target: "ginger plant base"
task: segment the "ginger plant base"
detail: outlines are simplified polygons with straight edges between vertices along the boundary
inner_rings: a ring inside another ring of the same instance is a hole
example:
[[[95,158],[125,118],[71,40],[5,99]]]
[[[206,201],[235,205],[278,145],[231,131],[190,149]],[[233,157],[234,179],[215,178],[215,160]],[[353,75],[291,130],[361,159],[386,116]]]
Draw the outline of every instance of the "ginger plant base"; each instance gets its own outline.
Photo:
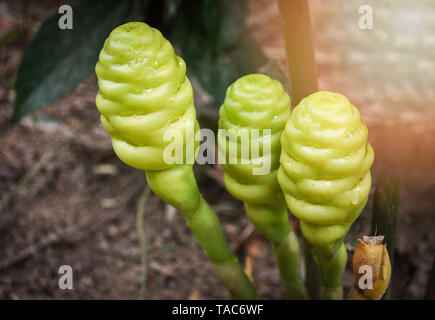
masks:
[[[156,195],[166,202],[170,204],[178,210],[185,220],[187,225],[196,236],[200,245],[211,261],[218,278],[230,293],[231,298],[238,299],[257,299],[258,296],[252,283],[246,275],[237,258],[231,251],[226,241],[221,225],[217,216],[200,194],[194,177],[192,165],[180,165],[173,168],[161,171],[147,171],[146,176],[150,187]]]
[[[301,271],[301,265],[300,252],[298,240],[288,221],[287,209],[284,203],[275,207],[245,203],[245,209],[250,220],[259,231],[270,241],[276,258],[280,273],[280,280],[281,294],[283,298],[294,300],[307,299],[307,295],[302,278]]]

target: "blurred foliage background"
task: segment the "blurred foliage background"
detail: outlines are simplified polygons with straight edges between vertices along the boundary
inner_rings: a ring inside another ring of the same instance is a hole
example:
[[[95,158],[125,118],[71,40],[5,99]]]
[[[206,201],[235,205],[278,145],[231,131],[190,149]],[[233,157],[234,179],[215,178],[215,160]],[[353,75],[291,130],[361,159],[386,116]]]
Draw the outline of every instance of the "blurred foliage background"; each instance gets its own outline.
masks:
[[[281,21],[275,0],[198,0],[56,1],[16,1],[0,0],[0,298],[138,298],[141,272],[135,214],[144,184],[143,174],[124,165],[113,154],[109,138],[100,125],[94,99],[97,91],[96,79],[93,70],[104,40],[115,26],[128,21],[141,20],[162,31],[186,62],[195,93],[195,102],[202,127],[216,129],[218,110],[229,84],[246,73],[265,73],[278,80],[289,90]],[[433,278],[429,281],[434,256],[435,128],[434,90],[435,76],[435,3],[429,0],[365,1],[310,1],[320,89],[341,92],[357,106],[369,128],[369,139],[375,150],[376,157],[373,169],[374,192],[367,206],[346,240],[350,254],[359,236],[376,231],[390,234],[389,247],[395,247],[392,287],[389,294],[393,298],[422,298],[433,293]],[[219,285],[206,259],[180,217],[152,195],[148,200],[145,216],[146,238],[148,245],[148,298],[225,298],[225,292]],[[196,171],[203,193],[219,214],[232,247],[252,271],[261,295],[266,298],[278,298],[278,276],[271,249],[245,217],[241,203],[230,197],[222,184],[222,172],[218,166],[198,166]],[[70,264],[75,272],[75,289],[71,292],[59,290],[57,268],[63,264]],[[364,4],[372,5],[374,14],[374,30],[360,30],[358,8]],[[58,8],[63,4],[70,4],[74,11],[73,30],[60,30]],[[350,264],[344,278],[345,291],[351,286],[353,279]]]
[[[239,77],[248,73],[259,72],[265,73],[286,83],[286,77],[279,67],[266,57],[258,43],[245,30],[246,1],[203,0],[194,2],[175,0],[138,0],[116,1],[97,1],[73,0],[70,4],[74,11],[73,29],[65,31],[58,27],[59,14],[55,14],[45,20],[25,50],[15,84],[17,92],[13,120],[18,121],[28,113],[53,103],[71,92],[80,83],[93,72],[100,51],[106,38],[115,27],[125,22],[140,19],[160,30],[167,38],[173,42],[189,67],[188,71],[211,98],[209,104],[215,107],[223,101],[227,87]]]

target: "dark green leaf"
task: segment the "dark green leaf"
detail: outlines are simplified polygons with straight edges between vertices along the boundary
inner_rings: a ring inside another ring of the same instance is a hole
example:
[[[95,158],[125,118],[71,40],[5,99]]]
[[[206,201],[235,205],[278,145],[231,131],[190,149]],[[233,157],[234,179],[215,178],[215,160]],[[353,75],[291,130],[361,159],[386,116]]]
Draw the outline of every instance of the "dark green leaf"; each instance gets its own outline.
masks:
[[[289,88],[287,79],[276,62],[267,59],[258,43],[244,30],[244,22],[246,7],[244,0],[227,1],[223,0],[204,0],[194,3],[185,1],[174,20],[172,28],[172,34],[187,64],[189,72],[197,78],[202,86],[215,99],[215,105],[222,103],[228,86],[241,76],[251,73],[264,73],[282,82],[286,89]]]
[[[165,0],[165,4],[167,9],[168,18],[172,18],[177,12],[178,8],[180,5],[182,1],[183,0]]]
[[[246,11],[248,9],[244,0],[237,0],[235,1],[220,1],[221,5],[222,17],[220,21],[220,32],[222,44],[224,48],[230,47],[238,41],[245,31],[244,28]]]
[[[435,300],[435,259],[433,259],[432,268],[430,272],[430,277],[426,288],[425,299],[434,300]]]
[[[289,80],[281,68],[276,60],[272,60],[266,57],[260,46],[253,37],[246,33],[233,48],[229,53],[233,66],[233,68],[239,77],[243,75],[256,72],[265,74],[276,80],[281,82],[287,92],[289,92],[290,88]]]
[[[73,10],[73,30],[61,30],[58,25],[58,21],[61,15],[56,13],[44,22],[39,29],[24,54],[18,74],[16,86],[17,95],[13,117],[13,121],[17,121],[25,115],[57,100],[67,95],[85,78],[92,72],[97,61],[99,52],[111,30],[135,16],[139,15],[147,2],[143,0],[132,0],[122,1],[116,0],[100,1],[73,0],[70,4]]]
[[[387,246],[392,268],[394,267],[394,256],[395,250],[396,230],[399,210],[400,196],[400,179],[388,175],[384,175],[378,180],[375,188],[373,208],[372,216],[371,231],[371,235],[383,235],[385,236],[384,240]],[[391,281],[389,287],[383,297],[383,299],[388,299],[392,288],[392,284]]]
[[[305,283],[309,298],[313,300],[320,300],[320,294],[321,280],[319,271],[312,251],[313,247],[304,239],[304,246],[305,268],[305,274],[306,272]]]
[[[400,179],[387,175],[385,175],[377,181],[374,196],[371,230],[372,235],[385,235],[385,241],[390,257],[391,263],[393,266],[394,258],[395,242],[397,222],[398,218],[400,197]]]
[[[222,11],[220,7],[221,1],[209,0],[204,0],[203,13],[203,22],[206,33],[206,37],[208,44],[211,49],[211,58],[212,60],[216,59],[222,48],[221,29]]]

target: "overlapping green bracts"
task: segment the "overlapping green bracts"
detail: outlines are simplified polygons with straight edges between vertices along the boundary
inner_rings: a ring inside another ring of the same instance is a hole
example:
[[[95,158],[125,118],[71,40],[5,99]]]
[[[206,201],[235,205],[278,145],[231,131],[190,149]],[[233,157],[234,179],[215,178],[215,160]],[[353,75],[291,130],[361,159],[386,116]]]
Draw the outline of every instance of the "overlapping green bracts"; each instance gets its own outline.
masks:
[[[277,180],[277,173],[279,166],[279,159],[281,151],[280,138],[291,112],[290,99],[279,82],[261,74],[252,74],[240,78],[228,88],[225,100],[220,109],[219,129],[226,129],[226,139],[219,139],[220,153],[224,153],[227,164],[222,164],[225,172],[224,177],[225,184],[230,193],[244,202],[248,216],[253,223],[271,242],[277,258],[280,270],[282,287],[284,296],[288,298],[307,298],[302,282],[298,241],[289,224],[285,201]],[[257,142],[260,151],[257,156],[251,152],[243,153],[244,144],[248,143],[250,152]],[[235,160],[231,158],[230,147],[235,147],[238,152]],[[237,140],[237,136],[242,137],[244,132],[251,138],[247,141]],[[271,171],[257,172],[253,171],[262,167]],[[259,129],[258,135],[253,134],[255,129]],[[269,162],[271,166],[264,166],[264,162]],[[271,134],[267,135],[265,129],[269,129]],[[270,144],[270,154],[268,150],[267,144]]]
[[[250,203],[267,205],[274,204],[282,198],[276,176],[279,167],[280,147],[280,138],[286,122],[291,113],[289,96],[285,92],[281,84],[265,75],[259,74],[252,74],[240,78],[227,89],[225,100],[219,111],[220,115],[219,128],[227,131],[226,147],[224,146],[225,140],[219,139],[220,146],[230,162],[229,155],[230,143],[237,143],[238,154],[235,164],[224,164],[226,185],[230,193],[241,200]],[[250,135],[249,144],[259,143],[259,151],[257,159],[251,158],[251,152],[240,154],[243,147],[241,140],[237,141],[232,136],[242,135],[244,130]],[[269,161],[271,170],[267,175],[253,175],[253,169],[262,167],[262,161]],[[263,154],[263,146],[266,142],[271,144],[271,154]],[[250,129],[259,129],[258,138],[252,135]],[[271,129],[271,135],[263,135],[263,129]]]
[[[343,95],[327,92],[317,92],[304,99],[295,109],[289,119],[281,139],[283,151],[281,155],[281,167],[279,171],[279,182],[285,194],[286,200],[292,213],[301,220],[301,226],[305,236],[312,245],[319,247],[327,245],[343,238],[346,234],[350,225],[357,217],[362,210],[367,200],[371,185],[371,179],[370,168],[374,159],[373,149],[367,141],[368,130],[360,118],[359,112]]]
[[[150,27],[144,23],[135,22],[125,24],[113,30],[102,49],[96,71],[100,90],[96,99],[97,106],[100,111],[103,125],[112,137],[113,148],[120,159],[129,165],[146,171],[147,180],[151,188],[159,197],[172,205],[181,212],[187,224],[197,237],[200,244],[209,257],[221,282],[227,287],[233,298],[244,299],[253,299],[258,298],[255,289],[227,244],[218,218],[200,194],[194,177],[192,168],[194,153],[189,151],[188,142],[193,143],[195,131],[199,129],[196,119],[192,87],[185,73],[186,69],[184,61],[175,54],[172,46],[159,31]],[[184,139],[180,142],[184,160],[183,164],[169,163],[164,154],[169,144],[175,142],[170,137],[165,139],[165,132],[170,129],[176,129]]]
[[[359,111],[342,95],[329,92],[317,92],[302,100],[294,110],[287,123],[281,141],[282,145],[281,164],[278,174],[278,179],[288,206],[292,213],[300,219],[302,232],[310,244],[314,246],[323,282],[323,298],[341,298],[341,279],[346,261],[346,251],[342,242],[350,226],[365,206],[371,186],[370,168],[374,159],[373,149],[367,141],[368,130],[360,118]]]
[[[176,55],[172,46],[162,35],[158,30],[150,27],[144,23],[127,23],[113,30],[100,53],[98,62],[95,69],[98,77],[99,92],[96,99],[97,106],[101,113],[101,120],[104,127],[111,136],[114,150],[121,160],[132,167],[144,170],[163,170],[175,165],[167,163],[163,157],[163,151],[172,140],[164,141],[164,133],[169,128],[178,130],[183,137],[184,141],[193,141],[194,133],[198,128],[191,84],[186,75],[186,65],[182,58]],[[191,164],[194,156],[191,152],[189,159]],[[188,125],[192,125],[196,130],[190,129]],[[183,150],[186,155],[188,150]]]

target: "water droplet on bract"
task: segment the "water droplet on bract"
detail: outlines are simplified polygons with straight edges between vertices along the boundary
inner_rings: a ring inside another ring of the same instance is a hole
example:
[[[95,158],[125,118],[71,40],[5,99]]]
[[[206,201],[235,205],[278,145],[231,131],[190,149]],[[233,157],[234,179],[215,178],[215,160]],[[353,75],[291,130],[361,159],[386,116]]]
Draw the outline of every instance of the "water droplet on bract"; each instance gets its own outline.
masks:
[[[303,118],[305,121],[310,121],[311,119],[310,115],[307,113],[306,113]]]
[[[351,200],[352,205],[357,205],[359,201],[359,193],[360,189],[359,187],[353,190],[352,189]]]
[[[299,165],[294,165],[294,170],[296,174],[301,174],[302,172],[302,167]]]

